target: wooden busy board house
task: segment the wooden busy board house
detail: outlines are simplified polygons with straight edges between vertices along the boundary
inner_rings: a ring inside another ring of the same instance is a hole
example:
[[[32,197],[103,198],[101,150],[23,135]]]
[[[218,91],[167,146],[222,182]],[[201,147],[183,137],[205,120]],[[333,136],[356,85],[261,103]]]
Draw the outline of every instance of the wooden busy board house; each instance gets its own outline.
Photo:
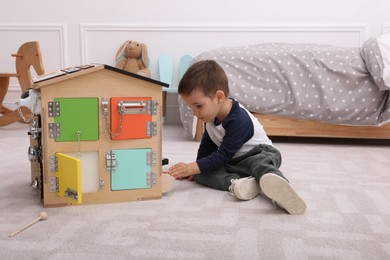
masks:
[[[47,207],[86,204],[111,203],[162,198],[162,155],[161,129],[162,125],[162,87],[168,87],[167,84],[124,71],[107,65],[89,65],[81,67],[76,67],[41,76],[36,78],[29,96],[39,96],[30,107],[35,116],[29,131],[31,143],[29,154],[31,165],[32,184],[40,190],[43,205]]]

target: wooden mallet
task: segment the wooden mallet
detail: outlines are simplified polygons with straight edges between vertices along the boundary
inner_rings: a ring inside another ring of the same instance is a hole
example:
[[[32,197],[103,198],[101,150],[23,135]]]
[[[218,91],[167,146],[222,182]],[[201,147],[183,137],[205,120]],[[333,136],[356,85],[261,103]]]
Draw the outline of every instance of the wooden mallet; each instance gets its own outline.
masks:
[[[9,237],[12,237],[24,230],[28,228],[34,224],[40,221],[46,220],[48,216],[48,214],[46,212],[42,211],[41,213],[40,211],[39,217],[38,217],[29,223],[24,226],[20,228],[16,231],[10,234]]]

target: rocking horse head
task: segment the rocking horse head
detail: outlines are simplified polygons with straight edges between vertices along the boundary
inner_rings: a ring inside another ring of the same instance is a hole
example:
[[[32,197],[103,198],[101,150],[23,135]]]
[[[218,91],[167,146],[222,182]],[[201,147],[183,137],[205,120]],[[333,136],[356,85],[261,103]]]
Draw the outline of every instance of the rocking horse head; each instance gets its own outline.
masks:
[[[33,82],[32,81],[31,71],[30,70],[32,65],[38,76],[44,74],[44,67],[42,62],[42,58],[40,50],[39,43],[35,41],[36,42],[27,42],[20,46],[18,50],[17,54],[13,54],[12,56],[16,57],[15,65],[19,83],[23,92],[27,89],[32,87]]]

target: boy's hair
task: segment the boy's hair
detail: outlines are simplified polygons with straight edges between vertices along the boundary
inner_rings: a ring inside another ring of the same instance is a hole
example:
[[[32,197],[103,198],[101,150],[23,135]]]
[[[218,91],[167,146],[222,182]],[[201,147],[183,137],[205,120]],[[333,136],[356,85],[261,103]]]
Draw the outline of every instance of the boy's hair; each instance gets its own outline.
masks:
[[[220,65],[216,62],[212,60],[202,60],[191,65],[183,76],[179,84],[178,88],[178,92],[180,95],[187,96],[191,94],[195,90],[199,90],[203,92],[205,96],[212,98],[218,90],[222,90],[227,98],[229,95],[229,91],[228,80],[225,72]]]

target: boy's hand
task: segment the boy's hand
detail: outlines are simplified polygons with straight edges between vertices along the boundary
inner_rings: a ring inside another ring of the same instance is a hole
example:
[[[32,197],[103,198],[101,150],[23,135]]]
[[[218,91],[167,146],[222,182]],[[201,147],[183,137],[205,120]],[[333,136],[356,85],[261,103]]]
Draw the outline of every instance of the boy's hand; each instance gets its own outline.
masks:
[[[200,172],[199,168],[196,162],[188,163],[189,164],[181,162],[169,168],[169,174],[175,178],[175,179],[180,180],[184,178],[189,177],[195,174],[199,174]]]

